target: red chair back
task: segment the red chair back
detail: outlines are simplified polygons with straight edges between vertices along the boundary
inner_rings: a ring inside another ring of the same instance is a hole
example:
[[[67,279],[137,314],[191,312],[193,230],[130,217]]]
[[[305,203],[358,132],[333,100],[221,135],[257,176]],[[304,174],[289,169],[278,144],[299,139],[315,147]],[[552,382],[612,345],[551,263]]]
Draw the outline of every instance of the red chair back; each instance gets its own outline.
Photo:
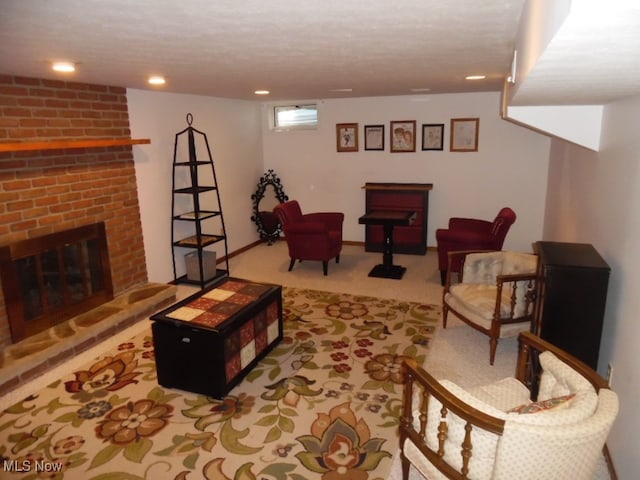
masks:
[[[502,250],[506,235],[516,219],[516,214],[510,207],[503,207],[493,221],[478,219],[455,217],[449,219],[449,228],[436,230],[439,269],[441,276],[441,284],[445,285],[446,273],[448,269],[454,272],[460,272],[460,262],[456,261],[449,267],[448,253],[453,251],[476,250]]]
[[[500,210],[500,211],[494,220],[491,230],[491,234],[494,236],[495,242],[494,248],[497,250],[501,250],[503,246],[506,236],[511,226],[516,221],[516,214],[511,208],[505,207]]]
[[[274,212],[278,217],[280,221],[281,226],[285,229],[288,224],[293,224],[301,221],[303,217],[301,209],[298,202],[294,200],[285,202],[278,205],[274,208]]]

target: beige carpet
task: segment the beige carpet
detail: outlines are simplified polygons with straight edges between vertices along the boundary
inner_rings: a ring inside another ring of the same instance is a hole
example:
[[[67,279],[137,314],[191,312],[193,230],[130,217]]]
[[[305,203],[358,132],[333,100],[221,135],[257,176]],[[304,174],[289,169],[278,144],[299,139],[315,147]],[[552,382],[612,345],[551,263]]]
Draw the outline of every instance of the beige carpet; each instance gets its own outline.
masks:
[[[328,276],[323,276],[321,262],[308,262],[296,263],[292,271],[288,272],[289,259],[285,242],[280,241],[271,246],[264,244],[256,247],[231,260],[230,268],[232,276],[296,287],[364,295],[438,305],[442,306],[442,290],[437,263],[437,252],[429,250],[426,255],[394,255],[394,263],[408,268],[402,280],[371,278],[367,276],[370,269],[381,261],[381,254],[364,252],[364,247],[347,245],[343,247],[340,263],[330,262]],[[489,345],[487,337],[468,327],[451,315],[446,329],[438,329],[428,356],[429,371],[437,378],[446,377],[464,387],[487,383],[513,374],[515,370],[517,343],[515,338],[500,341],[494,366],[489,365]]]

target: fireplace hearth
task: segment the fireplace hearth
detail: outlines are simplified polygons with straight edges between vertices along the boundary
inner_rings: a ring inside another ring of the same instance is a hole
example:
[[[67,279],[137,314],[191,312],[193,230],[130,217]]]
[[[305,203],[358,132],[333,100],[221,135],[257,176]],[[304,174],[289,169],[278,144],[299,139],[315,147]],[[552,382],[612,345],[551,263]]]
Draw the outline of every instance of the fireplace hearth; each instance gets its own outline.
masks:
[[[13,344],[43,331],[113,299],[113,291],[104,221],[39,237],[23,240],[0,247],[0,273]]]

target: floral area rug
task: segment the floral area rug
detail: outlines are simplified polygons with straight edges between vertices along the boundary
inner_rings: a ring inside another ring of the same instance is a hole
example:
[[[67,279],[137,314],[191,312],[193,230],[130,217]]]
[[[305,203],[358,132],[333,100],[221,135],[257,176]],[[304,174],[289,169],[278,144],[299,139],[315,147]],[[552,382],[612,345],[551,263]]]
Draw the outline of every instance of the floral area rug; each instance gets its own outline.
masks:
[[[401,361],[410,356],[422,364],[440,313],[437,306],[284,287],[284,339],[222,400],[179,390],[164,388],[157,383],[151,331],[144,332],[110,353],[0,413],[0,478],[9,479],[155,480],[160,479],[191,480],[295,480],[312,479],[335,480],[386,480],[393,455],[398,447],[398,426],[401,413]]]

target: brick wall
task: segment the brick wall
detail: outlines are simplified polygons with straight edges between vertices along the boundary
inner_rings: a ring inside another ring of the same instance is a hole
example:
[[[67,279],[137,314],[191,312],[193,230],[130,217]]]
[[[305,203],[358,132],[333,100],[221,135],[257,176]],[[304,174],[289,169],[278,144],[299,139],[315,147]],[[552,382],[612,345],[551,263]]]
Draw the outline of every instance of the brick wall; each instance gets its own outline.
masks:
[[[146,282],[147,278],[133,158],[130,146],[79,149],[0,152],[0,245],[104,220],[106,227],[114,291],[116,295],[133,286]],[[130,138],[126,92],[125,88],[0,75],[0,143],[59,140],[115,139]],[[4,300],[0,290],[0,349],[11,342]]]

